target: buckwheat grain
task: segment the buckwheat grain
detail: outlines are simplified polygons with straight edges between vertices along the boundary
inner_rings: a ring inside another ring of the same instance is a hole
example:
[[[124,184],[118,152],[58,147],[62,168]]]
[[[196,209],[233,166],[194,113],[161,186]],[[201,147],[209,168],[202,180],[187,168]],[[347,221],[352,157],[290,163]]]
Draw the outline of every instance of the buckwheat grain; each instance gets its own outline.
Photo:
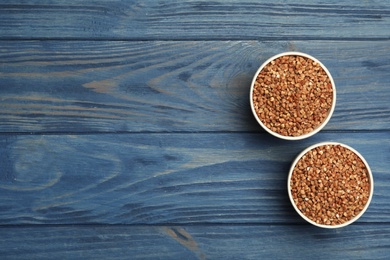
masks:
[[[361,212],[368,201],[370,194],[370,182],[367,168],[361,159],[352,151],[340,145],[324,145],[315,148],[306,153],[297,163],[294,167],[290,182],[290,189],[295,204],[300,211],[311,220],[319,224],[328,225],[338,225],[350,220]]]
[[[303,56],[287,55],[278,58],[272,61],[264,67],[257,77],[252,94],[254,107],[257,115],[267,128],[284,136],[299,136],[311,132],[321,124],[327,117],[332,105],[333,99],[333,91],[331,82],[329,77],[322,67],[316,62]]]

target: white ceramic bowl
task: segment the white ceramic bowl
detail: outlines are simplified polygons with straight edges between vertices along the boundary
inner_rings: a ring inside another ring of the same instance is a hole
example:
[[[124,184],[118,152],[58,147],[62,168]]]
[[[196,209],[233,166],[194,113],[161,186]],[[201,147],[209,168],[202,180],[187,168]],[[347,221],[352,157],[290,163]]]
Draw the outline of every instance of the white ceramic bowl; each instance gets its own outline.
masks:
[[[336,89],[334,81],[329,71],[320,61],[313,57],[307,54],[299,52],[285,52],[276,55],[270,58],[262,64],[256,72],[254,76],[251,84],[250,93],[250,103],[253,115],[259,124],[269,133],[279,138],[287,140],[299,140],[307,138],[317,133],[327,124],[331,117],[334,111],[336,103]],[[258,75],[263,69],[267,64],[282,56],[300,56],[311,59],[319,64],[323,69],[326,73],[329,78],[332,85],[333,93],[332,104],[328,114],[325,120],[317,127],[312,131],[308,133],[298,136],[288,136],[282,135],[273,131],[267,127],[265,125],[260,119],[257,114],[254,107],[253,97],[254,85],[256,81]]]
[[[312,224],[319,227],[324,228],[330,228],[328,229],[344,227],[354,222],[360,218],[364,213],[367,209],[372,199],[373,194],[374,190],[374,182],[372,172],[367,162],[361,154],[354,149],[347,145],[341,143],[335,142],[321,142],[323,143],[318,143],[307,148],[300,153],[296,158],[292,164],[289,172],[287,185],[288,193],[291,202],[294,208],[303,219]],[[369,197],[362,211],[359,212],[356,216],[349,220],[341,224],[335,225],[326,225],[317,223],[309,218],[299,210],[295,203],[292,195],[290,185],[291,187],[291,179],[293,171],[296,165],[301,158],[309,151],[315,148],[324,145],[339,145],[351,151],[357,155],[362,161],[367,169],[369,181],[370,181],[370,192]]]

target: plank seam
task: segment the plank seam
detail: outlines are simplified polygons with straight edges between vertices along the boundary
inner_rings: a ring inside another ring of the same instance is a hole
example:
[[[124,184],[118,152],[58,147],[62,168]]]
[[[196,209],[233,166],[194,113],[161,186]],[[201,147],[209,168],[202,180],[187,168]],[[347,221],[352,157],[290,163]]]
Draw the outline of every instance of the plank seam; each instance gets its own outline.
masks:
[[[106,131],[102,132],[98,131],[85,132],[81,131],[69,132],[64,131],[64,132],[59,131],[57,132],[0,132],[0,135],[15,135],[19,136],[34,135],[111,135],[115,134],[120,135],[127,135],[132,134],[130,135],[145,134],[269,134],[264,131],[133,131],[135,132],[129,131]],[[378,129],[374,130],[368,129],[361,129],[357,130],[323,130],[318,134],[323,133],[383,133],[390,132],[390,129]]]
[[[31,37],[27,38],[23,37],[0,37],[0,41],[81,41],[94,41],[131,42],[139,42],[146,41],[144,42],[155,41],[163,41],[202,42],[227,41],[259,41],[263,42],[282,41],[340,41],[357,42],[361,41],[365,42],[388,41],[390,40],[390,37],[364,38],[338,37],[324,37],[320,38],[316,37],[260,37],[231,37],[223,38],[225,37],[189,38],[142,38],[144,37],[136,38],[98,38],[88,37],[90,38],[70,37],[65,38],[57,37]]]
[[[77,226],[78,227],[133,227],[162,227],[166,226],[179,227],[187,226],[185,227],[209,226],[264,226],[312,226],[304,222],[300,222],[284,223],[280,222],[258,223],[254,222],[242,223],[221,223],[215,222],[217,223],[171,223],[149,224],[144,223],[138,224],[117,224],[95,223],[87,224],[83,223],[65,224],[9,224],[11,225],[4,224],[0,225],[0,229],[7,228],[45,228]],[[352,224],[355,226],[366,226],[373,225],[371,226],[384,225],[390,225],[390,222],[356,222]]]

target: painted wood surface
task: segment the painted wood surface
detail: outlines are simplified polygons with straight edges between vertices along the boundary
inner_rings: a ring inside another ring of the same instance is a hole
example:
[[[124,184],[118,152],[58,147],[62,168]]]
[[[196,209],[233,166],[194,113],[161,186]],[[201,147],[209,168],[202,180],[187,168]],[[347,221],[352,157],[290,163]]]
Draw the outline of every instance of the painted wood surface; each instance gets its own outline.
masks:
[[[51,259],[55,258],[66,259],[101,259],[105,258],[116,259],[242,259],[289,259],[298,257],[302,259],[310,259],[314,256],[318,259],[387,259],[390,242],[390,232],[389,225],[355,225],[346,227],[342,230],[326,230],[304,225],[291,225],[287,226],[273,225],[208,225],[184,226],[100,226],[93,225],[83,226],[47,226],[39,228],[27,227],[1,227],[0,246],[0,253],[3,259]]]
[[[259,40],[301,39],[310,40],[349,39],[353,40],[360,39],[372,40],[377,39],[389,39],[390,8],[388,2],[382,0],[360,1],[347,0],[328,3],[320,0],[304,1],[297,0],[287,1],[280,0],[274,1],[232,1],[228,0],[204,1],[155,1],[151,0],[133,1],[85,1],[81,0],[75,1],[18,1],[7,0],[0,3],[0,16],[3,20],[0,24],[1,38],[6,39],[46,39],[50,38],[63,39],[102,39],[151,40],[204,39]]]
[[[373,223],[390,222],[390,187],[388,169],[390,158],[390,135],[388,131],[373,133],[324,133],[311,139],[294,144],[272,138],[267,134],[218,134],[214,133],[176,134],[148,134],[49,136],[36,135],[11,137],[7,135],[1,137],[2,174],[0,200],[0,224],[149,224],[252,223],[264,224],[273,223],[303,223],[294,211],[287,196],[287,176],[291,162],[304,148],[314,143],[324,141],[337,141],[350,145],[362,153],[371,166],[375,181],[375,195],[369,209],[359,221],[363,223]]]
[[[390,50],[388,41],[362,42],[331,41],[327,42],[282,41],[278,42],[236,41],[124,42],[34,41],[20,42],[0,41],[1,58],[0,85],[1,132],[147,132],[245,131],[261,131],[249,108],[249,90],[252,79],[259,66],[271,56],[284,51],[295,50],[309,53],[321,60],[333,75],[337,89],[337,103],[335,113],[325,130],[390,130],[390,92],[388,84],[390,69],[388,54]]]
[[[3,0],[0,6],[0,259],[335,259],[386,259],[390,254],[390,174],[390,96],[389,79],[390,2],[381,0],[324,2],[319,0],[265,1],[110,1],[90,0],[63,1]],[[337,103],[334,115],[323,131],[306,140],[291,142],[279,140],[264,132],[256,123],[249,108],[249,86],[256,69],[270,56],[285,51],[301,51],[313,55],[326,65],[334,77],[337,88]],[[338,230],[319,229],[304,222],[293,209],[287,196],[287,173],[292,161],[298,153],[308,146],[321,141],[337,141],[350,145],[364,155],[373,170],[375,187],[372,203],[365,214],[354,224]]]

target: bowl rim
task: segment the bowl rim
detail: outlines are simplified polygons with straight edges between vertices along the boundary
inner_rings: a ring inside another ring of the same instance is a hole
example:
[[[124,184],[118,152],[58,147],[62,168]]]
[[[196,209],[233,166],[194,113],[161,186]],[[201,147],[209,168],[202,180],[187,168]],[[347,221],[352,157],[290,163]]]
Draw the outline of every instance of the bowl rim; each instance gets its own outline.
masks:
[[[374,182],[373,175],[371,169],[369,165],[365,159],[358,151],[351,147],[345,144],[338,142],[321,142],[310,146],[305,149],[296,157],[291,166],[289,172],[288,176],[287,185],[288,194],[290,201],[294,208],[301,217],[309,223],[318,227],[331,229],[344,227],[351,224],[360,218],[365,212],[369,206],[371,202],[373,196],[374,190]],[[370,183],[370,193],[367,202],[362,210],[356,216],[349,220],[341,224],[335,225],[326,225],[317,223],[309,218],[300,211],[297,207],[293,199],[290,187],[292,174],[295,167],[299,160],[309,151],[315,148],[321,146],[325,145],[339,145],[343,147],[348,149],[356,154],[362,161],[367,168],[368,176]]]
[[[252,112],[256,120],[264,130],[276,137],[287,140],[301,140],[312,136],[321,130],[329,121],[332,116],[335,109],[336,103],[336,86],[334,82],[333,78],[331,74],[324,64],[314,57],[308,54],[302,52],[292,51],[284,52],[275,55],[266,60],[258,69],[252,79],[250,91],[250,104]],[[302,135],[296,136],[285,136],[280,134],[273,131],[267,127],[265,125],[260,119],[257,114],[254,107],[253,96],[254,85],[256,81],[258,75],[269,62],[283,56],[300,56],[305,57],[311,59],[319,64],[324,70],[329,78],[330,79],[333,91],[332,105],[327,116],[323,122],[316,128],[312,131],[308,133]]]

